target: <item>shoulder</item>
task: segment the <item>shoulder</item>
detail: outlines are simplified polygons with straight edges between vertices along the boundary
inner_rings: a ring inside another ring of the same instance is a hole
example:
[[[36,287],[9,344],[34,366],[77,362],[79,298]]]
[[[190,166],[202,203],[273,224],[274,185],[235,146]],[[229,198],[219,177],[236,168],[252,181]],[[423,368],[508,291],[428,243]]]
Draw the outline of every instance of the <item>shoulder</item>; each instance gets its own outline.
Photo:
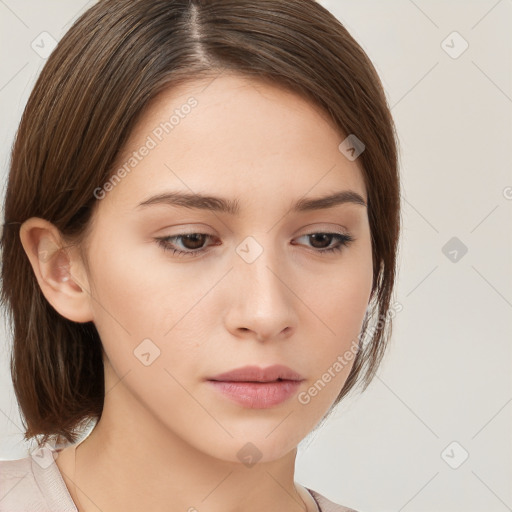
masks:
[[[76,508],[70,497],[62,477],[54,460],[53,452],[50,448],[44,447],[35,451],[30,455],[24,458],[16,460],[0,460],[0,512],[46,512],[50,510],[57,512],[76,512]]]
[[[318,492],[307,488],[307,489],[316,501],[321,512],[357,512],[356,510],[343,506],[333,502]]]

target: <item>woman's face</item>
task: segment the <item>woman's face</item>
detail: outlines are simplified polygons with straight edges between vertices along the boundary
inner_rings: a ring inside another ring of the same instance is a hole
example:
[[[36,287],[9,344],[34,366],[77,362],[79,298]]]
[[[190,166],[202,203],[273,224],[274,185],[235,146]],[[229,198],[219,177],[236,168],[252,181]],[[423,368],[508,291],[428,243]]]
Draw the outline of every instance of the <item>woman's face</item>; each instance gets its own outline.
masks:
[[[366,206],[354,200],[313,205],[308,201],[349,191],[368,200],[358,161],[349,159],[338,149],[343,139],[321,111],[298,96],[265,83],[225,74],[219,77],[176,87],[161,94],[142,116],[118,160],[116,176],[95,193],[98,199],[88,244],[90,307],[110,365],[125,393],[109,390],[109,399],[131,396],[145,413],[129,420],[158,425],[197,449],[214,457],[237,462],[248,451],[263,461],[277,459],[292,450],[324,416],[339,393],[351,369],[355,348],[370,296],[372,281],[371,239]],[[209,378],[248,365],[263,368],[278,364],[287,366],[302,377],[298,383],[212,384]],[[354,239],[343,246],[346,235]]]

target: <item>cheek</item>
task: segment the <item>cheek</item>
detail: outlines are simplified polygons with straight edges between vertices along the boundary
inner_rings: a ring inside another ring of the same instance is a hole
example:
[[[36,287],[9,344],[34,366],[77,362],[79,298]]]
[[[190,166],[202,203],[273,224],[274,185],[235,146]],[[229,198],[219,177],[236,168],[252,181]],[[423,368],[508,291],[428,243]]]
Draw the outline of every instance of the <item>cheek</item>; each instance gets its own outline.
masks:
[[[325,325],[325,330],[341,341],[345,340],[349,337],[358,335],[369,301],[373,279],[373,272],[371,248],[369,236],[356,247],[349,248],[336,264],[332,265],[314,279],[309,275],[305,279],[310,283],[304,282],[302,286],[308,288],[307,298],[312,310],[322,319]]]
[[[359,342],[359,337],[370,297],[373,275],[371,249],[369,244],[360,251],[354,251],[336,266],[336,271],[331,270],[328,274],[310,285],[307,303],[309,307],[322,322],[313,317],[308,330],[311,334],[309,343],[304,346],[304,352],[309,354],[309,359],[314,375],[312,382],[313,388],[309,388],[302,403],[312,402],[313,407],[327,408],[337,396],[348,376],[353,365]]]
[[[215,283],[215,277],[209,272],[202,276],[192,272],[192,265],[170,265],[150,244],[136,249],[123,248],[122,240],[111,242],[108,255],[99,250],[95,252],[91,262],[94,273],[91,277],[93,284],[91,305],[94,313],[94,321],[109,361],[119,377],[135,369],[137,374],[146,362],[151,364],[152,378],[155,382],[168,382],[169,376],[163,369],[178,373],[186,368],[190,371],[201,371],[197,367],[202,338],[199,334],[205,321],[202,300]],[[143,369],[148,374],[150,367]]]
[[[95,321],[98,325],[117,324],[116,328],[135,338],[155,336],[160,338],[177,324],[201,297],[206,294],[212,280],[205,272],[205,278],[192,272],[192,266],[185,264],[172,264],[163,257],[156,245],[150,242],[138,245],[129,241],[124,242],[120,239],[108,245],[113,248],[107,253],[98,250],[92,262],[94,273],[92,279],[94,283],[92,307],[94,308]],[[101,247],[101,240],[96,245]]]
[[[367,269],[357,269],[337,279],[333,279],[333,285],[336,289],[330,296],[331,299],[326,308],[328,320],[332,326],[333,331],[343,338],[357,336],[361,327],[368,305],[372,281],[372,268]]]

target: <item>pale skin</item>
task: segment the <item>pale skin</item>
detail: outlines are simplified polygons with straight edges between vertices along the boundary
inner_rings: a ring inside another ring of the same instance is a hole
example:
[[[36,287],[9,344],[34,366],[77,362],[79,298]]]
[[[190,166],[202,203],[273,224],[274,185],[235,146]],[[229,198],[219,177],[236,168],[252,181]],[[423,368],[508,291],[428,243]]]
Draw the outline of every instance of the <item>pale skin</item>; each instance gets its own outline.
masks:
[[[62,449],[56,461],[72,497],[80,511],[173,512],[193,510],[213,512],[314,511],[316,507],[293,477],[298,444],[328,412],[350,372],[350,363],[305,405],[296,396],[268,409],[249,409],[231,401],[207,385],[205,378],[246,365],[285,364],[305,377],[297,393],[307,391],[356,340],[369,302],[372,283],[371,237],[366,206],[350,202],[312,211],[291,212],[294,202],[349,190],[368,200],[359,160],[350,161],[337,149],[344,137],[320,109],[298,95],[272,85],[225,73],[214,80],[201,80],[164,91],[144,112],[119,158],[119,166],[145,143],[154,129],[192,96],[199,102],[102,200],[98,199],[86,248],[89,269],[76,249],[58,250],[64,243],[57,228],[45,220],[32,217],[22,225],[20,237],[45,297],[62,316],[76,322],[94,321],[105,351],[105,400],[102,418],[79,448],[74,483],[72,447]],[[206,194],[239,201],[239,215],[160,204],[136,208],[143,200],[170,191]],[[172,239],[173,248],[191,252],[206,248],[204,254],[177,256],[159,246],[155,238],[185,233],[207,233],[203,243]],[[145,338],[160,350],[159,356],[147,367],[133,353]],[[320,254],[320,250],[340,245],[335,236],[323,240],[305,236],[316,233],[349,234],[355,239],[338,252]],[[252,236],[263,252],[248,264],[235,249]],[[236,453],[249,442],[257,447],[262,458],[251,468],[242,463]]]

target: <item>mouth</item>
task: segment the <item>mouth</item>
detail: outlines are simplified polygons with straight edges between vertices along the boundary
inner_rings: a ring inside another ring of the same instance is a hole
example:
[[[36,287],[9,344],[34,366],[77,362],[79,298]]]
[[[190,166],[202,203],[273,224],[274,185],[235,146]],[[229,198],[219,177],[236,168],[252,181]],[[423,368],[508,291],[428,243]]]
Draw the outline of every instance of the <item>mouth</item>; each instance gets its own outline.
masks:
[[[287,367],[280,365],[275,365],[265,369],[253,366],[241,368],[224,373],[208,379],[207,382],[224,397],[244,407],[254,409],[264,409],[276,406],[288,400],[293,396],[304,379],[301,375]]]
[[[211,381],[236,382],[244,382],[263,383],[289,381],[301,381],[305,378],[297,372],[286,366],[282,365],[274,365],[266,368],[262,368],[257,366],[246,366],[223,373],[207,379]]]

